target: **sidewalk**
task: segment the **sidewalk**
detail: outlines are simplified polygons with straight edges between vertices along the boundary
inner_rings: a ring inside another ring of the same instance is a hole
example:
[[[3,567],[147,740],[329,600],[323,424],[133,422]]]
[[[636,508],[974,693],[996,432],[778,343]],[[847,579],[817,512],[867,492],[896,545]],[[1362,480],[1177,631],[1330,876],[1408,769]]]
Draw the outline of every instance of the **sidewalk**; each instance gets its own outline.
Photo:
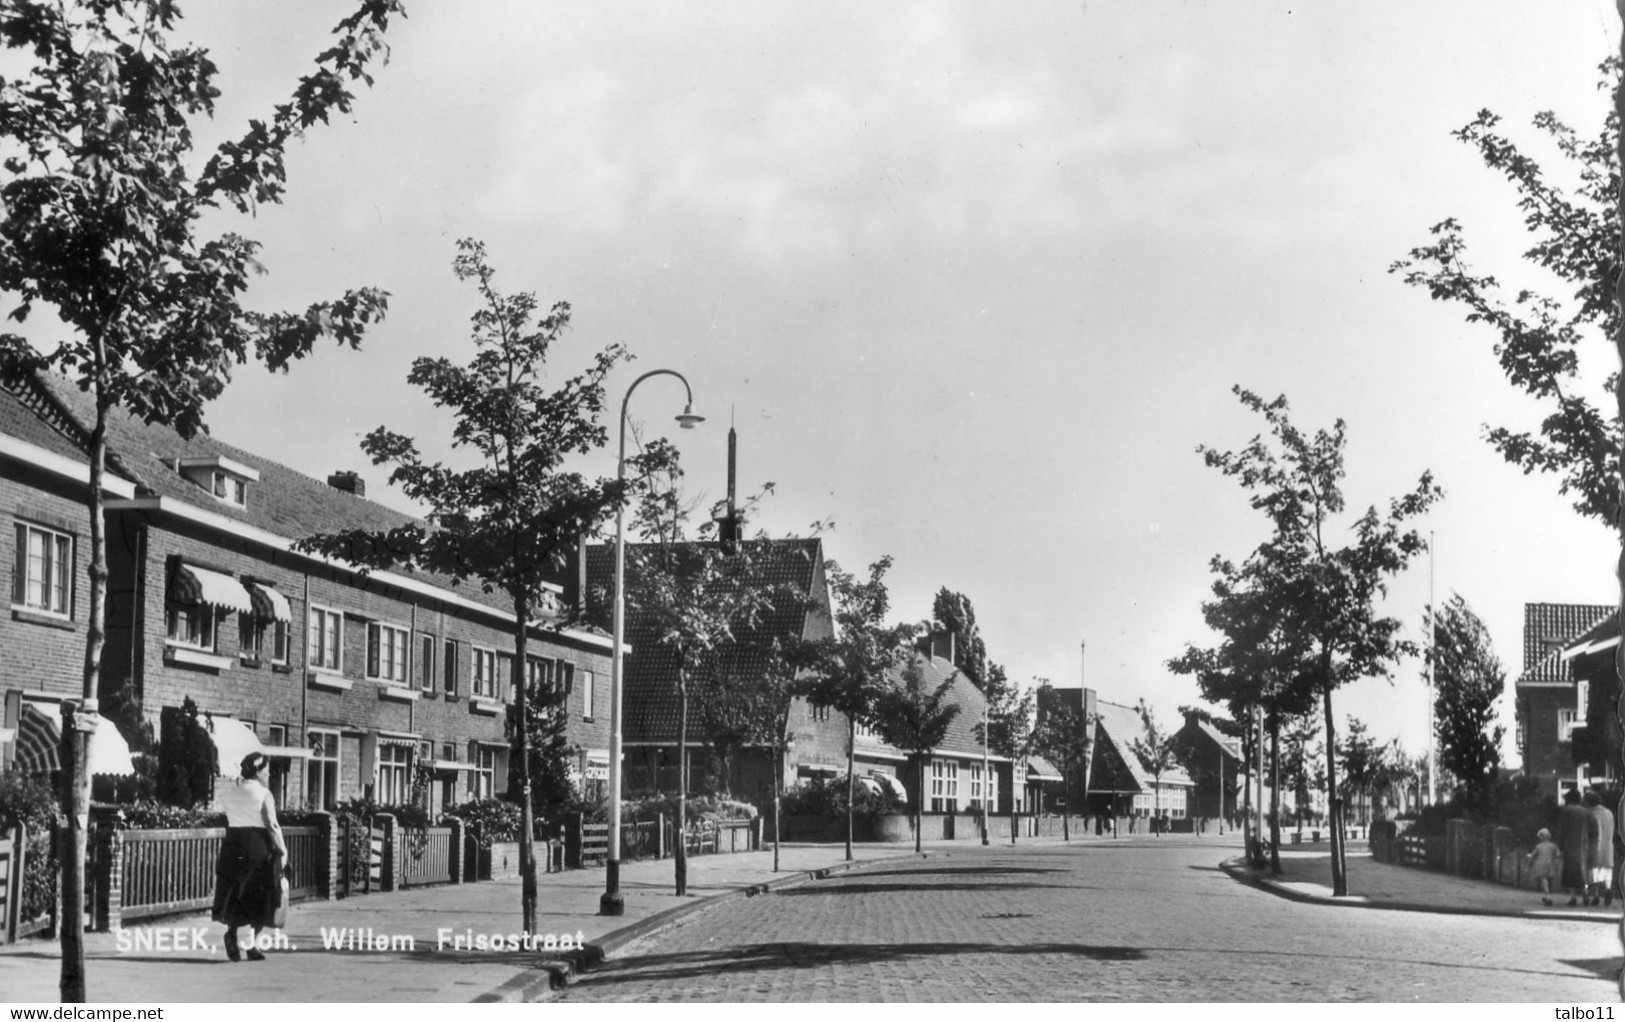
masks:
[[[568,970],[567,952],[551,950],[470,950],[471,937],[520,931],[519,882],[514,879],[293,904],[289,911],[288,949],[268,951],[266,962],[229,963],[221,946],[222,928],[202,913],[133,926],[122,934],[86,933],[86,991],[91,1002],[285,1002],[526,1000],[546,996],[555,971]],[[620,918],[597,915],[605,878],[602,868],[539,875],[537,931],[573,948],[578,940],[610,951],[643,930],[671,922],[671,913],[692,911],[718,895],[749,896],[762,886],[806,882],[819,871],[849,869],[841,845],[785,845],[781,851],[781,872],[772,872],[772,851],[689,858],[689,895],[674,895],[672,860],[623,863],[621,875],[626,911]],[[59,1002],[60,946],[55,941],[29,940],[0,948],[0,1002]],[[859,865],[913,855],[912,845],[863,845],[854,849]],[[324,930],[330,943],[342,938],[342,947],[324,950]]]
[[[1621,905],[1608,908],[1566,907],[1567,894],[1553,896],[1553,907],[1542,906],[1539,893],[1510,886],[1374,861],[1367,852],[1350,851],[1346,856],[1348,897],[1332,896],[1330,855],[1328,851],[1282,851],[1281,856],[1282,876],[1273,877],[1268,868],[1253,871],[1240,856],[1222,864],[1231,876],[1294,900],[1341,906],[1425,912],[1578,920],[1615,923],[1621,919]]]

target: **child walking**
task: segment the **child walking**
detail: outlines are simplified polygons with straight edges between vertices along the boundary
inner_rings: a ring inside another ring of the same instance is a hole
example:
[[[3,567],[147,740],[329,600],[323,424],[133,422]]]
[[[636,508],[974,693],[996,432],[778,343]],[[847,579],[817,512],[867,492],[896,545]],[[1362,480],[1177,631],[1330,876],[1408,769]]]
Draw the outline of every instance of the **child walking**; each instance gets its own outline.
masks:
[[[1537,832],[1537,843],[1526,859],[1526,865],[1542,894],[1542,903],[1546,906],[1552,906],[1551,890],[1560,878],[1562,854],[1558,847],[1552,840],[1552,834],[1548,829],[1542,828]]]

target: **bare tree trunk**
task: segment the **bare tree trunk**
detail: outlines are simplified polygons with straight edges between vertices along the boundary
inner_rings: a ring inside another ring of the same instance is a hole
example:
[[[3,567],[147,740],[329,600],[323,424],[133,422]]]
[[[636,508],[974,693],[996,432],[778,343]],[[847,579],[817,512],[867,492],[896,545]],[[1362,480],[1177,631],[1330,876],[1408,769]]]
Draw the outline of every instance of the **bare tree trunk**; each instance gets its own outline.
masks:
[[[1333,896],[1342,897],[1348,894],[1344,849],[1341,800],[1337,794],[1335,727],[1333,719],[1328,657],[1326,670],[1323,676],[1323,693],[1326,739],[1327,775],[1327,787],[1329,798],[1329,824],[1331,832],[1331,858],[1333,886]]]
[[[1278,713],[1272,713],[1270,737],[1271,741],[1271,768],[1272,774],[1271,811],[1271,850],[1270,857],[1272,875],[1281,876],[1280,851],[1280,751],[1279,747],[1280,729],[1280,721]]]
[[[915,824],[916,850],[917,854],[922,852],[923,805],[925,794],[925,761],[923,757],[917,757],[917,763],[918,795],[916,799]]]
[[[527,653],[529,610],[528,594],[522,591],[514,595],[514,606],[517,625],[515,637],[515,660],[512,680],[515,709],[518,720],[518,777],[521,797],[520,808],[519,862],[521,882],[522,925],[525,933],[536,933],[537,880],[534,847],[534,816],[530,754],[531,746],[528,714],[529,696]]]
[[[855,769],[855,733],[856,721],[855,716],[848,714],[849,728],[847,756],[847,773],[845,857],[846,861],[853,861],[854,823]]]
[[[59,849],[61,917],[58,924],[61,953],[59,992],[63,1003],[83,1003],[87,1000],[83,939],[83,920],[90,797],[89,759],[95,723],[90,715],[98,712],[100,662],[105,642],[105,598],[108,575],[106,552],[104,484],[107,454],[106,431],[108,409],[101,377],[102,346],[99,336],[96,342],[98,365],[96,416],[90,440],[89,465],[89,518],[90,554],[85,657],[83,663],[82,718],[65,703],[62,720],[63,785],[60,801],[65,824]]]
[[[678,756],[679,764],[679,786],[677,808],[677,829],[676,856],[674,861],[675,875],[675,893],[679,896],[686,896],[687,886],[686,812],[686,798],[688,787],[688,758],[686,754],[686,739],[688,723],[688,693],[686,668],[679,667],[679,686],[680,706]]]
[[[1625,365],[1625,318],[1618,315],[1625,310],[1625,275],[1620,275],[1615,283],[1616,323],[1615,343],[1622,365]],[[1615,116],[1625,123],[1625,87],[1615,87]],[[1625,678],[1625,642],[1614,653],[1616,676]],[[1625,420],[1625,378],[1616,382],[1618,414]],[[1616,721],[1625,721],[1625,688],[1622,688],[1615,709]],[[1621,132],[1616,139],[1617,156],[1625,159],[1625,132]],[[1621,507],[1615,528],[1625,537],[1625,506]],[[1625,752],[1616,753],[1615,767],[1625,776]],[[1615,808],[1616,820],[1625,820],[1625,796]],[[1625,919],[1615,930],[1622,947],[1625,947]],[[1619,201],[1621,212],[1625,214],[1625,180],[1622,180]],[[1619,572],[1625,572],[1625,548],[1622,548],[1618,566]],[[1625,996],[1625,972],[1621,972],[1618,982],[1621,994]],[[1617,7],[1621,18],[1625,21],[1625,0],[1618,0]],[[1620,55],[1625,58],[1625,35],[1621,35]],[[1625,257],[1625,237],[1621,237],[1619,251]],[[1625,608],[1625,582],[1622,582],[1621,603]],[[1625,480],[1621,480],[1621,492],[1625,492]],[[1625,574],[1619,574],[1620,579],[1625,580]]]

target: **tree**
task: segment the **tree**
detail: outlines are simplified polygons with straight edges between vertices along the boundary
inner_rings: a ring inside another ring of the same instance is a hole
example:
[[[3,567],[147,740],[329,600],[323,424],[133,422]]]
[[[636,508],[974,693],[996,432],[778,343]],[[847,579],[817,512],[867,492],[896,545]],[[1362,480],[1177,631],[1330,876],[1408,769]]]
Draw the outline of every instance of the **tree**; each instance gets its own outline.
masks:
[[[1487,628],[1459,594],[1455,594],[1433,618],[1433,644],[1428,653],[1435,681],[1434,724],[1440,763],[1458,779],[1462,801],[1475,812],[1484,812],[1499,775],[1499,748],[1505,729],[1498,721],[1496,704],[1505,689],[1505,671],[1493,651]]]
[[[1148,704],[1142,699],[1138,702],[1137,711],[1142,723],[1142,733],[1129,741],[1129,749],[1140,763],[1142,768],[1152,775],[1154,788],[1152,816],[1154,821],[1161,802],[1161,777],[1177,765],[1177,748],[1173,734],[1162,728]],[[1155,828],[1159,825],[1153,822],[1153,833],[1161,833]]]
[[[686,808],[689,779],[688,734],[691,696],[700,682],[721,699],[729,653],[737,645],[736,633],[753,627],[774,596],[756,575],[754,564],[764,549],[760,543],[727,543],[683,538],[692,507],[681,498],[682,468],[674,448],[661,441],[647,446],[633,461],[638,472],[636,525],[646,542],[628,550],[625,599],[656,637],[656,643],[672,657],[679,703],[677,839],[674,859],[675,893],[682,897],[687,891]],[[735,748],[745,733],[738,721],[721,714],[710,720],[723,744]],[[709,535],[714,523],[701,527],[701,537]]]
[[[1069,813],[1074,774],[1087,763],[1093,751],[1093,734],[1096,720],[1086,720],[1081,709],[1073,707],[1061,699],[1047,679],[1038,679],[1036,698],[1037,716],[1031,739],[1031,748],[1046,759],[1054,762],[1061,771],[1063,786],[1063,839],[1069,842]],[[1086,780],[1083,797],[1088,794]]]
[[[989,676],[998,675],[999,681],[988,685],[991,694],[987,696],[987,720],[985,726],[979,721],[974,728],[978,742],[983,740],[991,752],[1009,759],[1011,763],[1011,790],[1009,794],[1011,833],[1011,843],[1016,843],[1018,807],[1021,793],[1016,789],[1016,766],[1031,752],[1034,703],[1034,693],[1030,691],[1021,692],[1006,680],[1002,666],[992,665]]]
[[[41,303],[52,310],[64,333],[50,348],[37,350],[19,334],[0,334],[0,378],[19,385],[41,369],[65,373],[92,396],[95,410],[88,437],[89,588],[82,706],[65,714],[63,816],[67,820],[60,887],[63,918],[78,919],[83,905],[89,779],[85,770],[98,699],[107,578],[103,485],[110,457],[106,440],[109,413],[118,408],[191,437],[203,428],[204,403],[220,394],[234,366],[252,359],[280,372],[326,337],[355,348],[368,325],[385,313],[386,294],[364,287],[296,313],[263,313],[240,304],[249,282],[260,269],[256,243],[233,232],[210,237],[206,226],[224,206],[242,215],[284,198],[286,146],[306,129],[352,107],[352,82],[371,83],[370,65],[387,57],[384,35],[391,16],[402,13],[398,0],[366,0],[334,30],[337,38],[269,119],[252,121],[241,138],[223,143],[195,176],[188,164],[195,123],[213,116],[217,68],[205,50],[172,43],[180,13],[169,0],[91,0],[75,4],[10,4],[0,16],[0,35],[9,56],[0,108],[0,136],[8,140],[0,178],[0,290],[18,298],[9,318],[22,323]],[[86,999],[80,928],[61,928],[63,1001]]]
[[[1330,810],[1334,896],[1347,894],[1332,695],[1343,684],[1366,677],[1389,677],[1392,664],[1402,655],[1416,652],[1413,644],[1399,638],[1400,621],[1377,613],[1376,603],[1387,594],[1387,579],[1405,568],[1410,559],[1426,547],[1426,542],[1409,523],[1423,514],[1442,494],[1425,471],[1413,491],[1391,501],[1385,515],[1370,507],[1352,523],[1353,540],[1342,548],[1331,545],[1327,534],[1346,508],[1343,493],[1345,430],[1343,421],[1307,436],[1292,425],[1285,396],[1268,402],[1238,386],[1233,390],[1244,405],[1265,418],[1270,437],[1257,436],[1237,453],[1199,447],[1208,465],[1236,479],[1251,493],[1249,504],[1269,517],[1274,533],[1253,556],[1270,592],[1283,595],[1281,626],[1292,648],[1306,648],[1303,682],[1322,700]]]
[[[893,562],[889,555],[870,564],[866,580],[843,570],[833,559],[825,563],[834,605],[836,634],[818,645],[808,660],[805,694],[813,705],[833,709],[844,715],[848,722],[846,860],[853,860],[856,725],[872,721],[878,697],[885,688],[887,674],[907,658],[914,633],[910,626],[885,623],[890,606],[885,577]]]
[[[901,668],[899,684],[883,686],[875,700],[873,715],[876,730],[886,742],[909,755],[916,767],[917,791],[914,807],[914,826],[917,854],[922,848],[922,811],[926,794],[925,766],[934,751],[946,737],[948,728],[961,708],[947,699],[953,683],[952,674],[933,688],[927,683],[924,666],[926,658],[916,655]]]
[[[1558,474],[1560,492],[1570,497],[1578,513],[1620,527],[1618,459],[1624,437],[1614,396],[1619,384],[1615,337],[1621,323],[1613,291],[1619,281],[1620,225],[1618,205],[1619,116],[1610,110],[1596,134],[1581,135],[1550,112],[1537,113],[1532,124],[1561,157],[1570,186],[1553,179],[1538,160],[1500,130],[1501,117],[1486,109],[1452,135],[1475,150],[1487,168],[1512,183],[1525,227],[1534,239],[1522,258],[1560,288],[1561,294],[1542,293],[1522,283],[1510,296],[1495,275],[1477,275],[1469,262],[1465,229],[1454,216],[1431,227],[1432,243],[1416,247],[1389,268],[1411,286],[1425,289],[1432,299],[1458,305],[1468,323],[1484,323],[1497,334],[1494,351],[1509,382],[1544,406],[1547,412],[1537,434],[1502,426],[1486,427],[1486,439],[1508,462],[1527,472]],[[1606,398],[1585,380],[1605,378],[1584,366],[1580,344],[1588,335],[1608,344],[1607,362]],[[1614,92],[1620,78],[1621,59],[1614,56],[1599,66],[1599,91]]]
[[[565,692],[555,679],[530,678],[527,651],[531,623],[548,612],[544,586],[584,536],[595,534],[624,499],[625,488],[614,479],[591,479],[566,467],[567,460],[604,446],[608,435],[601,423],[606,375],[628,355],[616,344],[599,351],[587,369],[550,389],[544,379],[549,359],[570,322],[570,307],[561,301],[540,317],[534,293],[503,294],[494,287],[494,271],[480,241],[460,240],[452,268],[458,280],[472,283],[480,299],[470,325],[476,353],[466,366],[444,357],[415,358],[407,380],[456,417],[452,438],[455,449],[471,448],[478,460],[467,468],[426,461],[412,438],[381,427],[366,435],[360,446],[376,465],[392,464],[389,482],[409,498],[429,508],[426,518],[382,531],[352,530],[304,539],[301,548],[344,559],[365,569],[409,565],[448,575],[456,582],[476,579],[487,592],[501,593],[511,606],[514,622],[513,730],[521,814],[520,858],[522,925],[534,933],[536,901],[532,748],[535,740],[554,754],[562,752]]]
[[[986,647],[977,624],[974,608],[969,598],[942,586],[934,598],[932,614],[933,620],[953,638],[953,663],[981,690],[985,692],[989,667]]]
[[[1167,663],[1174,673],[1195,676],[1204,700],[1226,706],[1243,739],[1244,757],[1252,764],[1259,745],[1268,737],[1272,775],[1269,854],[1272,871],[1279,876],[1281,764],[1280,742],[1283,722],[1312,708],[1316,693],[1308,681],[1309,637],[1286,627],[1295,595],[1290,577],[1282,574],[1263,547],[1239,566],[1220,556],[1211,560],[1213,600],[1203,601],[1202,614],[1209,628],[1223,637],[1218,646],[1204,649],[1187,644],[1185,652]],[[1248,834],[1247,846],[1255,864],[1262,865],[1262,826],[1259,834]],[[1249,738],[1259,717],[1260,731],[1256,740]],[[1265,807],[1258,806],[1261,821]]]
[[[1353,797],[1362,810],[1359,822],[1366,825],[1369,821],[1365,801],[1388,784],[1391,743],[1380,743],[1373,738],[1364,722],[1351,716],[1346,718],[1344,736],[1338,751],[1343,763],[1343,779],[1340,794],[1346,800]]]
[[[1324,756],[1316,738],[1320,728],[1318,711],[1311,706],[1308,711],[1289,718],[1281,731],[1281,750],[1278,774],[1285,786],[1293,795],[1294,822],[1299,832],[1313,808],[1313,791],[1320,790],[1324,775],[1323,769],[1317,770],[1316,763]]]

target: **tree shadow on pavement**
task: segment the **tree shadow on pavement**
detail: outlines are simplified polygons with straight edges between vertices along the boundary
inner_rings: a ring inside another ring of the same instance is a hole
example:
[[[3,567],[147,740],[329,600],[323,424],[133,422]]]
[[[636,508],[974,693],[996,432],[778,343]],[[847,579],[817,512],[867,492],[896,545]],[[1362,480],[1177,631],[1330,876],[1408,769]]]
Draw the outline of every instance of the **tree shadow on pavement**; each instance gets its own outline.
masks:
[[[833,883],[825,882],[773,891],[774,897],[855,894],[867,894],[900,892],[937,893],[951,891],[1011,891],[1047,888],[1060,889],[1075,889],[1074,885],[986,882],[954,882],[940,883],[927,881],[920,883],[887,882],[883,883]]]
[[[1067,873],[1072,871],[1062,868],[971,866],[935,866],[917,869],[864,870],[853,874],[854,877],[897,876],[964,875],[1039,874]]]
[[[1622,964],[1621,958],[1617,957],[1577,960],[1569,960],[1559,959],[1560,963],[1598,976],[1610,980],[1614,980],[1620,975]]]
[[[744,974],[936,956],[971,955],[982,957],[994,955],[1060,955],[1095,961],[1136,961],[1147,957],[1141,948],[1063,943],[1043,943],[1024,945],[931,942],[870,944],[816,944],[801,942],[774,942],[713,950],[644,955],[611,960],[580,977],[580,986],[633,982],[668,981],[732,974]]]

